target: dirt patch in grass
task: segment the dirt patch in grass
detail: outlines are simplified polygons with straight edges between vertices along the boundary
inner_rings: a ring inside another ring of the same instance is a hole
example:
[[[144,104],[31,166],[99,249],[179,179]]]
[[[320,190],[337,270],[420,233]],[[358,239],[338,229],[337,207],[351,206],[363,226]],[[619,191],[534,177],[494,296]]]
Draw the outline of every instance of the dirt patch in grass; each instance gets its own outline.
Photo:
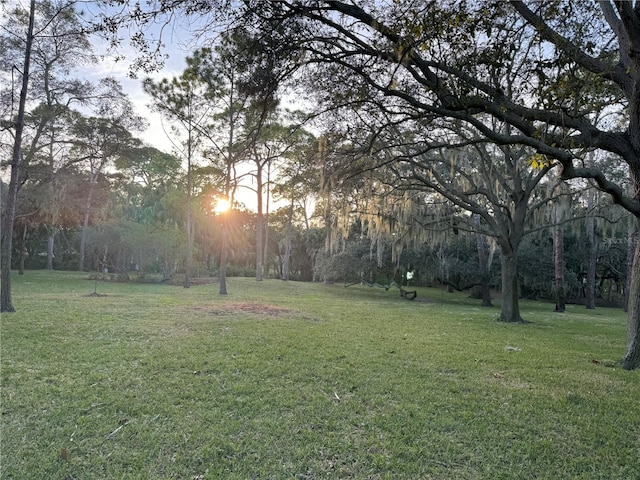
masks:
[[[203,313],[213,315],[229,315],[246,313],[272,317],[279,317],[288,316],[294,313],[296,311],[270,304],[260,303],[229,303],[227,304],[203,306],[194,307],[193,310]]]

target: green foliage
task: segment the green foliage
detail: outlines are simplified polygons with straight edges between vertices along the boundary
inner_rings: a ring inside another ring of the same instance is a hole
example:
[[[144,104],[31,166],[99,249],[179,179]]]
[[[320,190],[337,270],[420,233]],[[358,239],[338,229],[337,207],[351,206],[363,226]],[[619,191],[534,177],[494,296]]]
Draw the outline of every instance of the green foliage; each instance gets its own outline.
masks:
[[[88,296],[94,285],[80,274],[31,272],[14,280],[17,313],[2,316],[2,478],[236,479],[257,478],[452,479],[509,478],[626,480],[640,477],[635,436],[640,429],[639,372],[622,371],[616,364],[626,327],[623,311],[611,309],[586,310],[570,306],[563,316],[549,315],[550,305],[524,301],[523,313],[534,324],[509,326],[495,321],[496,310],[482,309],[462,295],[421,288],[418,297],[429,301],[410,303],[383,289],[230,278],[232,296],[213,298],[212,286],[194,286],[187,290],[173,286],[108,283],[99,287],[104,296]]]
[[[521,284],[521,294],[524,298],[535,299],[554,299],[553,245],[549,232],[543,232],[525,237],[523,244],[518,256]],[[619,231],[613,236],[604,236],[606,232],[598,231],[597,248],[597,263],[596,278],[598,298],[609,300],[618,305],[622,305],[624,285],[626,279],[627,243],[625,227],[620,224]],[[587,241],[582,232],[569,230],[565,235],[565,289],[569,301],[580,301],[585,297],[584,285],[587,268],[587,256],[588,248]]]
[[[376,258],[371,256],[368,242],[350,243],[345,250],[336,254],[329,256],[321,254],[317,263],[318,274],[323,278],[329,281],[352,282],[362,277],[368,280],[371,276],[372,270],[375,279],[376,273]]]
[[[349,239],[344,250],[328,257],[321,252],[317,266],[318,272],[324,278],[341,282],[352,282],[362,277],[366,280],[386,284],[392,281],[404,284],[407,271],[412,271],[414,275],[412,281],[412,285],[439,285],[446,284],[458,290],[467,290],[480,283],[480,275],[475,242],[473,237],[456,236],[448,241],[433,245],[423,244],[415,248],[405,248],[396,262],[392,261],[391,246],[386,246],[382,256],[382,264],[378,266],[378,260],[375,251],[371,247],[371,241],[366,238],[359,240]],[[490,272],[492,276],[490,283],[493,287],[499,287],[499,259],[496,254]],[[536,254],[542,254],[537,249]]]
[[[133,184],[141,183],[144,187],[157,189],[161,189],[175,183],[175,182],[182,174],[182,170],[179,159],[173,156],[160,151],[153,147],[145,146],[130,150],[128,155],[120,157],[114,162],[115,166],[125,175],[127,180]]]
[[[226,273],[228,277],[255,277],[255,267],[251,266],[246,266],[228,265]]]

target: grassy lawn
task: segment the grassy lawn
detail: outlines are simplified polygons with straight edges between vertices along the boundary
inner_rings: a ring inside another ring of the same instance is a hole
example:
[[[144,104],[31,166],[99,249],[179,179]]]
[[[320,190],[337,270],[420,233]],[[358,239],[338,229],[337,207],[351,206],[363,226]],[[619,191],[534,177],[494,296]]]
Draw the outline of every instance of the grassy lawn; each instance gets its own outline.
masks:
[[[174,286],[100,283],[97,291],[107,296],[89,296],[95,285],[78,273],[29,272],[13,278],[14,304],[19,312],[1,316],[2,417],[0,478],[77,480],[98,479],[591,479],[640,479],[640,372],[626,372],[613,365],[624,353],[626,327],[624,311],[601,308],[594,311],[571,305],[565,314],[553,314],[553,304],[522,303],[523,318],[534,322],[523,326],[497,323],[498,308],[485,309],[463,295],[419,288],[419,301],[409,302],[381,289],[231,278],[228,297],[219,297],[216,284],[184,288]]]

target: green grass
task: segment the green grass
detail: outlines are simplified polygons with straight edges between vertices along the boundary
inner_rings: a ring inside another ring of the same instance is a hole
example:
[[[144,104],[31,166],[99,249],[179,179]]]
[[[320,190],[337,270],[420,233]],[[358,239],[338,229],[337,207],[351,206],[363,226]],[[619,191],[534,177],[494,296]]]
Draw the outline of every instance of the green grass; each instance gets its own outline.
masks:
[[[623,311],[570,306],[566,314],[553,314],[553,304],[522,302],[522,314],[532,324],[510,325],[496,322],[498,308],[485,309],[462,295],[419,288],[421,302],[400,300],[396,292],[379,289],[231,278],[227,297],[217,295],[217,284],[185,288],[171,286],[100,283],[97,291],[108,296],[88,297],[95,285],[77,273],[28,272],[13,281],[15,313],[2,316],[1,336],[2,386],[1,479],[337,479],[640,479],[640,373],[605,367],[623,355],[626,327]]]

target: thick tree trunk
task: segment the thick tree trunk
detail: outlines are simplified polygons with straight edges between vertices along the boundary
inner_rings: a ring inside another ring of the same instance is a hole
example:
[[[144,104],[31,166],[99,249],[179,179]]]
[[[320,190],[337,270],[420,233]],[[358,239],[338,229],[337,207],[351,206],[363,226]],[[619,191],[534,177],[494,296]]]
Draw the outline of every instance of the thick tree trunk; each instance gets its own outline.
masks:
[[[626,269],[627,273],[625,283],[624,310],[628,313],[628,308],[630,295],[631,277],[635,250],[637,246],[637,229],[636,231],[635,220],[629,227],[627,241],[627,256]]]
[[[635,369],[640,367],[640,242],[637,242],[631,271],[627,273],[631,276],[628,303],[628,324],[627,349],[622,361],[622,367],[629,370]],[[640,223],[640,217],[636,221]]]
[[[502,291],[502,298],[501,311],[499,321],[511,323],[520,323],[524,322],[520,315],[519,306],[519,294],[518,273],[516,253],[512,250],[501,248],[501,255]]]
[[[634,201],[640,200],[640,78],[638,74],[640,70],[640,53],[638,49],[638,45],[640,34],[637,25],[637,3],[633,8],[633,16],[628,15],[629,11],[618,7],[619,12],[624,12],[623,20],[626,36],[620,36],[620,51],[628,55],[629,63],[628,67],[632,73],[633,83],[632,87],[627,91],[629,124],[627,130],[634,155],[625,159],[629,167]],[[622,361],[623,368],[630,370],[640,368],[640,242],[637,241],[631,271],[626,274],[631,277],[630,282],[628,305],[628,324],[627,349]],[[636,230],[640,222],[640,217],[636,212]]]
[[[554,228],[554,260],[555,282],[555,293],[556,299],[555,312],[565,312],[566,308],[565,277],[564,276],[565,265],[564,254],[564,228],[560,225],[556,225]]]

